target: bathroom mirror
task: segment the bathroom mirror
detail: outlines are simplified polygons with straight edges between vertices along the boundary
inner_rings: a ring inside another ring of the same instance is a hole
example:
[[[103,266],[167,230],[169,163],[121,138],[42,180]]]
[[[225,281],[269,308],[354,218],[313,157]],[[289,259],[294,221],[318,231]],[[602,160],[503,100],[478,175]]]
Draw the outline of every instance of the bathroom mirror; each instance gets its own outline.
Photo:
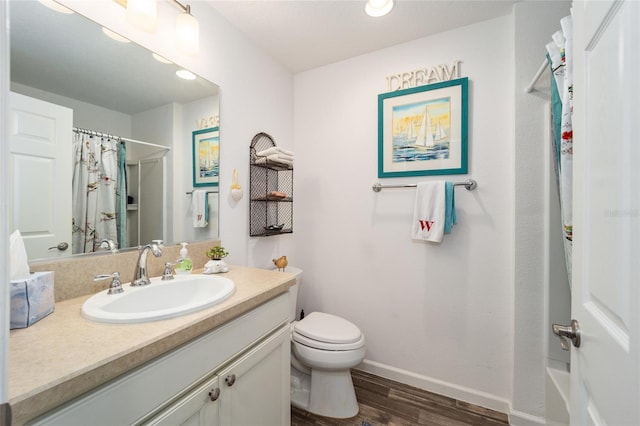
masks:
[[[219,125],[219,86],[196,76],[195,80],[184,80],[175,76],[179,66],[154,59],[150,51],[134,43],[119,42],[107,37],[100,25],[76,13],[68,14],[57,12],[36,1],[10,1],[11,92],[64,107],[72,111],[72,127],[123,138],[126,151],[127,196],[126,211],[126,244],[119,249],[145,244],[154,239],[163,239],[165,244],[218,238],[218,201],[217,187],[209,187],[209,226],[202,230],[194,230],[190,221],[191,200],[183,188],[191,188],[192,172],[191,155],[192,131]],[[30,178],[28,167],[21,171],[12,170],[12,186],[15,193],[29,194],[32,205],[21,211],[38,212],[29,215],[29,227],[46,230],[53,214],[46,215],[45,199],[55,198],[53,204],[71,204],[55,200],[71,200],[71,186],[53,183],[46,193],[38,194],[41,185],[32,184],[21,190],[17,184]],[[84,250],[63,237],[51,242],[51,250],[39,248],[37,253],[27,246],[29,260],[65,257]],[[73,141],[62,149],[71,161]],[[11,230],[20,229],[25,240],[31,236],[12,223]],[[57,249],[60,242],[69,242],[68,250]],[[105,244],[95,252],[108,253],[109,246]]]

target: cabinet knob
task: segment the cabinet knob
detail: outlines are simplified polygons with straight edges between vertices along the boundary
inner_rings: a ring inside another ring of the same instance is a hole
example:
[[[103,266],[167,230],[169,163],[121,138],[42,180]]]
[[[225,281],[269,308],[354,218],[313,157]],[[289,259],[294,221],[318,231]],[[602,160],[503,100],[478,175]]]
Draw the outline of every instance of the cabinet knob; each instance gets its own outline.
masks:
[[[232,386],[235,382],[236,381],[236,377],[235,374],[231,374],[225,378],[225,381],[228,386]]]
[[[215,401],[219,398],[220,394],[220,389],[218,388],[214,388],[216,389],[212,389],[209,393],[209,396],[211,401]]]

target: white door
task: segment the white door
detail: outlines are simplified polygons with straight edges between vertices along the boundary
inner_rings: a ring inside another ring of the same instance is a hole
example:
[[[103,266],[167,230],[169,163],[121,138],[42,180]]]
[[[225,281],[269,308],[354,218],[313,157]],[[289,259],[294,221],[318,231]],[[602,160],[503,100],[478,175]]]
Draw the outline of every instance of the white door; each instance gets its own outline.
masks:
[[[580,425],[640,426],[640,137],[640,1],[622,1],[576,1],[573,6],[575,35],[574,44],[574,243],[572,294],[572,317],[579,322],[581,330],[581,347],[572,349],[571,364],[571,424]]]
[[[18,228],[23,238],[29,259],[52,257],[71,254],[72,219],[71,199],[72,177],[72,110],[67,108],[11,92],[9,100],[10,176],[12,182],[9,197],[9,228],[12,232]],[[54,249],[61,243],[67,243],[69,247],[65,250]]]

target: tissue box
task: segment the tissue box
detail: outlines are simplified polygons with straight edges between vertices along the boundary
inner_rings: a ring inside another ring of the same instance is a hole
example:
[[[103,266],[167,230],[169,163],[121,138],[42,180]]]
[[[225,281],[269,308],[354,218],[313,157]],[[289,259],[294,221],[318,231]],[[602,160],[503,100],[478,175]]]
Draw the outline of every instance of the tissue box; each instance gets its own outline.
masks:
[[[28,327],[54,311],[55,300],[54,299],[54,271],[47,271],[45,272],[37,272],[24,279],[11,281],[11,301],[10,324],[11,329]]]

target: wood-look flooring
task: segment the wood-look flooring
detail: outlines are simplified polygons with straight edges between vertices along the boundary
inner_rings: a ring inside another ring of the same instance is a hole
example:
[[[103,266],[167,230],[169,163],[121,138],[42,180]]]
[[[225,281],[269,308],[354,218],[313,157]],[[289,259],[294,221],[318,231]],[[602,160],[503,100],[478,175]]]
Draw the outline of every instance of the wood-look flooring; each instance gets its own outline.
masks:
[[[411,426],[418,425],[441,426],[487,426],[508,425],[508,418],[506,414],[469,404],[357,370],[352,370],[352,377],[360,409],[359,415],[349,419],[335,419],[318,416],[292,406],[291,415],[291,426]]]

